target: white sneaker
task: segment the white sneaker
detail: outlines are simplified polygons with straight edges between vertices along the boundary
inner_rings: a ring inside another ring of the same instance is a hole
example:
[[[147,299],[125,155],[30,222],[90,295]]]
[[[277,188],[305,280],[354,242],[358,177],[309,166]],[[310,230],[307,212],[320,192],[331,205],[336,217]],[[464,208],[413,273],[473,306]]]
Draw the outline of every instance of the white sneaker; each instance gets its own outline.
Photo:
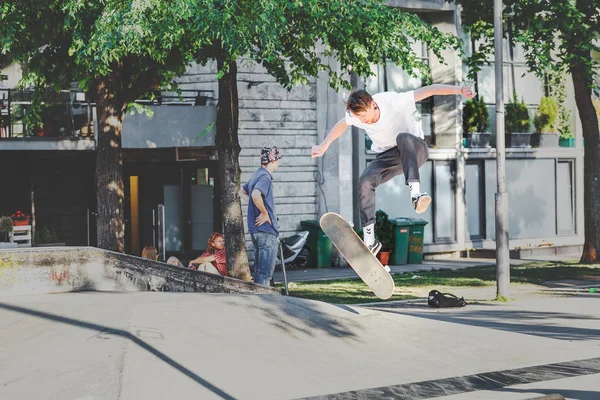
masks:
[[[420,214],[425,212],[429,206],[432,200],[430,196],[426,193],[422,193],[412,197],[412,203],[416,213]]]
[[[389,273],[391,272],[391,268],[387,265],[385,265],[383,266],[385,270]]]
[[[377,240],[372,244],[367,246],[374,256],[377,256],[378,252],[381,250],[382,244]]]

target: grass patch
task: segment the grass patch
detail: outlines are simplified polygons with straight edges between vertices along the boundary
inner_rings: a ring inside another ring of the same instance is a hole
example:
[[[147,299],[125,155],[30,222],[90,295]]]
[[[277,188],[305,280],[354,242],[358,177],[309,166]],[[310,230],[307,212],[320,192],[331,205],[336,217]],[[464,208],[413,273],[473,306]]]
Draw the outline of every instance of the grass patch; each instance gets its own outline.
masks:
[[[397,288],[410,287],[431,287],[443,291],[443,287],[482,287],[495,285],[496,274],[495,267],[474,267],[460,270],[441,270],[412,273],[393,274],[393,279]],[[374,302],[380,301],[359,278],[323,281],[301,282],[297,283],[298,287],[288,290],[291,296],[340,304],[352,304]],[[544,282],[600,277],[600,265],[582,266],[572,262],[534,262],[510,267],[511,283],[523,283],[540,284]],[[396,294],[387,300],[402,300],[416,298],[411,295]],[[412,278],[416,275],[421,277],[417,279]],[[498,299],[498,301],[505,301],[505,299]]]
[[[353,304],[375,302],[381,301],[372,292],[360,279],[345,279],[343,280],[315,281],[311,282],[297,282],[298,288],[289,289],[290,296],[339,304]],[[406,295],[394,295],[386,301],[413,299],[417,297]],[[283,288],[283,285],[276,286]]]

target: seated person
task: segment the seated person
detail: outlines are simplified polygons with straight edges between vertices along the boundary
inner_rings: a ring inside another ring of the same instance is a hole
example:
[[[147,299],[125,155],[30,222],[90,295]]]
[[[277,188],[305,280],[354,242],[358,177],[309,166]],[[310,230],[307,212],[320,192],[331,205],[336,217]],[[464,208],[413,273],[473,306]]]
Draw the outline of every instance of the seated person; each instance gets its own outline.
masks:
[[[154,261],[158,261],[158,253],[156,249],[151,246],[147,246],[143,248],[142,253],[142,258],[149,259]]]
[[[174,256],[170,256],[167,261],[166,263],[172,265],[177,266],[184,267],[180,260],[176,257]]]
[[[195,269],[222,275],[223,276],[228,276],[226,264],[226,254],[224,238],[223,234],[214,231],[208,241],[208,248],[203,254],[190,262],[188,267]]]
[[[150,291],[169,291],[167,282],[165,278],[152,274],[151,274],[144,278],[146,279]],[[142,258],[152,260],[157,262],[159,258],[158,251],[152,246],[145,246],[142,251]]]

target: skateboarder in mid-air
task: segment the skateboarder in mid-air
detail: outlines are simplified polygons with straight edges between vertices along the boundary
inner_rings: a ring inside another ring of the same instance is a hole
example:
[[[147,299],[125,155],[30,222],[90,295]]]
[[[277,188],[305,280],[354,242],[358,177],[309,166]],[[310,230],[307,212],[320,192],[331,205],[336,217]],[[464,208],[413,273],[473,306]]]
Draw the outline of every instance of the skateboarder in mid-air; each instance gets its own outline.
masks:
[[[416,102],[434,95],[461,95],[468,99],[474,97],[475,93],[467,87],[439,84],[435,84],[404,93],[390,92],[379,93],[372,96],[364,90],[357,90],[351,93],[346,104],[346,116],[335,125],[321,144],[312,147],[311,154],[313,158],[322,156],[333,142],[345,132],[348,126],[352,125],[364,129],[373,143],[371,149],[377,153],[376,157],[367,167],[359,179],[359,197],[361,221],[364,235],[364,243],[375,256],[381,248],[381,243],[375,239],[374,227],[376,211],[375,192],[377,186],[388,181],[397,175],[404,174],[406,183],[410,188],[413,207],[418,214],[426,211],[431,202],[431,197],[420,190],[420,182],[419,169],[428,158],[428,149],[421,126],[412,115],[416,112]]]

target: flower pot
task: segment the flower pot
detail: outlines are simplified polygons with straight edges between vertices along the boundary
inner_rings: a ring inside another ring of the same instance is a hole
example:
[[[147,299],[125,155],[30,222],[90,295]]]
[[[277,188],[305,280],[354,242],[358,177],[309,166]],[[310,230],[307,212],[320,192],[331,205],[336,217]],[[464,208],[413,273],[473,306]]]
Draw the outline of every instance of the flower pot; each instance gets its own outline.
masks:
[[[13,220],[13,226],[25,226],[29,225],[29,220]]]
[[[537,132],[532,134],[531,139],[531,146],[534,147],[546,148],[549,147],[558,147],[559,141],[559,137],[557,133],[549,132],[548,133],[544,132]]]
[[[469,132],[467,135],[467,147],[474,148],[485,148],[489,147],[489,144],[491,136],[491,132]]]
[[[575,142],[575,138],[560,138],[559,141],[559,146],[562,147],[574,147]]]
[[[386,252],[382,251],[378,253],[378,258],[380,261],[382,265],[387,265],[389,262],[390,252]]]
[[[531,135],[533,134],[529,132],[514,132],[505,134],[505,147],[520,148],[530,147]]]

